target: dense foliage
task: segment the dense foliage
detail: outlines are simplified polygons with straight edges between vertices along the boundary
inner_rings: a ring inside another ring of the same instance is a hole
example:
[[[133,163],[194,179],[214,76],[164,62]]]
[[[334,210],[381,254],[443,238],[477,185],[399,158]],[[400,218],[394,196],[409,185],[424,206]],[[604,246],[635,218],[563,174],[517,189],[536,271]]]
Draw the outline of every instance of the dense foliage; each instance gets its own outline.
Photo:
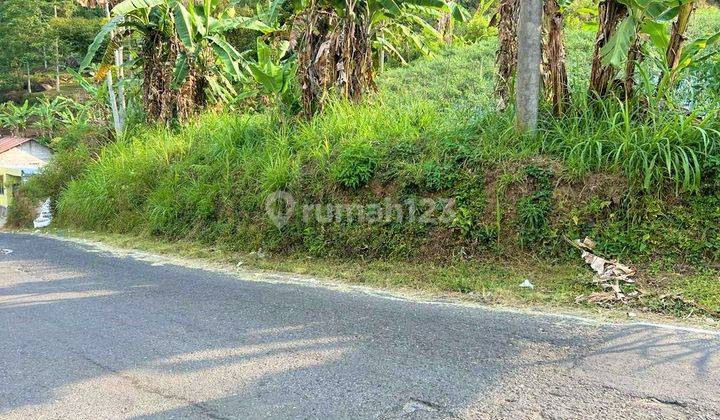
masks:
[[[56,69],[62,71],[67,67],[75,67],[83,56],[102,24],[99,10],[82,8],[71,0],[2,0],[0,4],[0,38],[0,92],[7,90],[23,90],[23,84],[27,85],[28,73],[30,73],[31,88],[38,90],[43,83],[53,87]]]

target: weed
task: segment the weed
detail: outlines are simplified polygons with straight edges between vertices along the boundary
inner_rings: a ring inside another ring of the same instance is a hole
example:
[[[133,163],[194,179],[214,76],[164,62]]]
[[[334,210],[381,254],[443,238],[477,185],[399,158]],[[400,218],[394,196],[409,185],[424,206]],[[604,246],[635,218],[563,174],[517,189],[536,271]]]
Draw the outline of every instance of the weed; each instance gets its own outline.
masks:
[[[518,223],[521,243],[523,246],[530,243],[535,243],[549,237],[549,222],[548,217],[552,209],[552,186],[551,182],[552,172],[546,168],[530,165],[524,169],[526,176],[531,179],[535,187],[535,191],[528,196],[521,198],[517,204]]]
[[[346,146],[340,153],[337,160],[333,166],[333,173],[336,181],[345,187],[355,189],[366,185],[371,179],[378,164],[379,157],[376,149],[372,144],[365,142],[355,142]]]
[[[601,102],[599,111],[588,105],[578,107],[580,113],[563,118],[547,120],[542,129],[543,149],[547,152],[562,156],[570,168],[583,172],[602,170],[621,170],[636,188],[658,191],[658,186],[671,185],[675,191],[698,191],[703,181],[702,167],[720,151],[720,120],[716,111],[703,116],[696,112],[689,115],[670,111],[655,110],[646,117],[631,114],[631,104],[619,102]]]
[[[37,206],[34,201],[22,192],[19,191],[15,193],[8,209],[7,218],[7,224],[9,227],[22,228],[32,227],[33,221],[37,216],[36,211]]]
[[[543,252],[557,249],[559,234],[591,235],[608,255],[652,259],[661,254],[687,261],[713,261],[719,258],[715,193],[720,182],[719,143],[720,116],[717,111],[685,113],[667,106],[639,107],[611,100],[592,108],[585,100],[593,34],[576,25],[568,30],[568,65],[577,111],[558,119],[544,113],[538,138],[518,138],[513,128],[514,111],[495,112],[492,97],[495,39],[484,39],[473,45],[454,46],[406,67],[389,70],[378,80],[380,92],[358,104],[335,100],[312,120],[280,123],[271,110],[261,113],[209,113],[191,124],[172,130],[140,126],[125,139],[108,146],[66,186],[60,186],[59,221],[88,229],[141,232],[241,249],[263,248],[283,252],[309,250],[315,255],[349,255],[414,257],[468,255],[501,249],[512,252],[516,235]],[[401,203],[410,198],[456,198],[455,220],[435,227],[402,224],[337,223],[306,225],[294,220],[280,231],[266,217],[263,203],[268,194],[279,189],[287,190],[301,203],[374,203],[387,197]],[[538,165],[515,171],[519,164],[551,160],[557,175]],[[621,187],[618,199],[602,190],[617,179]],[[590,183],[595,174],[611,181]],[[486,209],[494,197],[496,208]]]

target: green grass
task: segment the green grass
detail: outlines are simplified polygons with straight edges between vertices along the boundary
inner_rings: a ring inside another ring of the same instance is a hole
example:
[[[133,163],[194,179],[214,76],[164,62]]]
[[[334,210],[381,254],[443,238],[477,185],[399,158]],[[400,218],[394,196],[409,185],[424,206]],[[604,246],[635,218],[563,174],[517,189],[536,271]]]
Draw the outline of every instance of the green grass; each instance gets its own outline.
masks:
[[[621,106],[599,119],[583,114],[544,123],[539,141],[517,138],[512,129],[512,113],[477,115],[464,109],[448,110],[433,102],[396,95],[392,99],[380,96],[359,105],[338,102],[309,123],[298,122],[293,127],[279,126],[272,115],[209,114],[174,132],[152,128],[131,139],[110,144],[82,177],[70,183],[59,201],[60,221],[82,228],[115,232],[151,233],[172,239],[185,238],[206,243],[226,242],[242,250],[265,248],[287,252],[310,250],[319,255],[350,256],[360,252],[372,257],[445,258],[463,248],[473,254],[504,252],[531,247],[559,258],[568,252],[561,237],[590,235],[600,240],[613,255],[643,260],[665,251],[684,261],[716,261],[720,253],[719,214],[692,210],[700,223],[677,220],[668,215],[688,212],[719,179],[717,117],[707,117],[700,124],[691,116],[667,113],[641,124],[630,119]],[[265,214],[264,199],[277,190],[290,191],[299,203],[374,203],[388,197],[396,202],[434,197],[454,198],[458,202],[457,217],[439,225],[342,223],[327,225],[293,223],[279,231]],[[655,220],[646,197],[669,195],[682,197],[664,208],[664,218]],[[551,189],[542,193],[527,174],[534,166],[549,171]],[[677,228],[689,239],[679,243],[656,244],[653,239]],[[545,204],[534,202],[539,193],[550,198]],[[598,184],[593,184],[602,172],[610,176]],[[624,180],[618,185],[612,173]],[[527,213],[537,207],[541,212]]]
[[[496,40],[492,38],[481,41],[477,44],[460,46],[438,52],[434,57],[419,60],[406,67],[392,69],[381,75],[378,87],[390,97],[405,97],[409,95],[426,100],[448,111],[468,109],[480,113],[491,106],[492,100]]]
[[[718,281],[718,272],[714,270],[707,270],[693,276],[686,277],[680,276],[673,281],[669,287],[669,292],[673,294],[681,295],[688,299],[692,300],[705,307],[711,308],[717,312],[720,312],[720,281]]]
[[[711,6],[705,5],[698,7],[691,20],[687,35],[688,39],[694,39],[700,37],[705,37],[720,30],[720,8],[717,6]]]

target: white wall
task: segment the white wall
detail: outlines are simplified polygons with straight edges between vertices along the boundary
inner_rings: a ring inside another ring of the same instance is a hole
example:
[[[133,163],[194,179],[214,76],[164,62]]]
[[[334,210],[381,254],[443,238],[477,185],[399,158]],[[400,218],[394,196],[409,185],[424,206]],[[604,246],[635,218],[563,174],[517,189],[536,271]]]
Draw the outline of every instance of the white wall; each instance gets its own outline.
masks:
[[[50,149],[33,140],[0,154],[0,166],[13,167],[41,167],[48,163],[52,157],[52,153]]]

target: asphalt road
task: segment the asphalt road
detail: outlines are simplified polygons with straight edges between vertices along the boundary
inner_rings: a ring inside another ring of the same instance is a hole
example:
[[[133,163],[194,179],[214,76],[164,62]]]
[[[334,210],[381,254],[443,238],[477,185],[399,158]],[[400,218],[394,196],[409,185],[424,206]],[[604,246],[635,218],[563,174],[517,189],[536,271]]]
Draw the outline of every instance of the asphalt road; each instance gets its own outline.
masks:
[[[13,250],[11,254],[0,253],[0,418],[12,418],[514,418],[720,418],[720,337],[711,333],[640,325],[615,326],[550,315],[531,315],[450,304],[435,304],[307,285],[246,280],[231,274],[146,262],[63,241],[27,235],[0,234],[0,248]]]

